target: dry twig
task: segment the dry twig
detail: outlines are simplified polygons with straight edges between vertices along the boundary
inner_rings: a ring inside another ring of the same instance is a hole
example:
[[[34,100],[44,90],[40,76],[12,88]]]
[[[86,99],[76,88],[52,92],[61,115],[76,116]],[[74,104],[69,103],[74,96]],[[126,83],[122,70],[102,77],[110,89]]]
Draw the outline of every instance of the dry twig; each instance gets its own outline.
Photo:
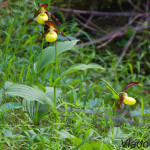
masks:
[[[106,12],[92,11],[78,10],[71,9],[61,8],[53,6],[51,6],[51,9],[61,10],[61,11],[70,13],[71,15],[71,13],[74,14],[89,14],[89,15],[93,14],[95,16],[103,16],[118,17],[130,17],[134,16],[141,15],[144,17],[145,15],[143,13],[131,12]]]
[[[105,35],[104,36],[94,40],[95,41],[85,42],[84,44],[80,44],[77,46],[87,46],[101,42],[105,42],[104,43],[98,46],[97,47],[97,48],[101,48],[104,47],[115,39],[115,38],[122,37],[131,24],[135,23],[136,20],[141,17],[142,18],[146,18],[147,22],[150,22],[150,16],[149,18],[150,13],[147,13],[149,12],[143,10],[137,6],[130,0],[127,1],[139,12],[107,12],[91,11],[79,10],[60,8],[52,6],[51,8],[53,9],[60,10],[64,12],[67,12],[71,14],[74,14],[79,17],[75,19],[78,20],[76,21],[82,25],[82,29],[87,28],[95,32],[99,32],[107,34]],[[121,17],[133,17],[133,19],[127,24],[123,27],[122,27],[115,31],[108,33],[101,28],[96,25],[91,21],[94,16],[98,16]],[[147,27],[143,25],[139,26],[133,27],[131,29],[135,31],[135,32],[138,31],[144,30],[150,28],[150,26]],[[124,53],[126,53],[126,52],[129,47],[131,43],[130,42],[131,41],[134,39],[130,38],[129,42],[124,48],[123,53],[120,59],[121,59],[124,57]],[[87,21],[84,17],[80,15],[83,14],[90,15],[90,16]],[[147,0],[147,4],[149,4],[150,3],[149,0]],[[148,5],[146,9],[150,8],[149,7]],[[81,20],[77,19],[80,18]],[[80,21],[83,20],[84,22]],[[79,34],[78,32],[77,35]]]
[[[94,28],[98,30],[102,33],[108,34],[107,33],[107,32],[93,23],[92,21],[91,23],[91,19],[90,16],[88,20],[81,16],[82,15],[76,14],[76,16],[77,16],[81,19],[86,22],[90,25],[94,27]],[[92,18],[94,17],[93,13],[92,16],[91,14]]]
[[[81,29],[82,31],[85,27],[85,25],[88,25],[91,20],[92,20],[93,16],[94,15],[89,15],[91,16],[87,19],[89,20],[86,20],[86,22]],[[76,35],[77,37],[80,33],[80,32],[79,30]]]
[[[130,38],[126,45],[124,46],[123,51],[121,55],[117,64],[119,64],[120,60],[121,62],[122,60],[130,46],[134,39],[136,34],[136,32],[134,32],[132,36]]]

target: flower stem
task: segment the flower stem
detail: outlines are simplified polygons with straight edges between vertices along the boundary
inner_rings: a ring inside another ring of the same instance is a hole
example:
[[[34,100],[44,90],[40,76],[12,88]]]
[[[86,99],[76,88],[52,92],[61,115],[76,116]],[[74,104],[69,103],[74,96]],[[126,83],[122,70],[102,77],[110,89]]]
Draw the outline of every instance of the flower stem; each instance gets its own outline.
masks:
[[[55,43],[55,76],[54,81],[55,81],[57,77],[57,72],[58,74],[57,70],[58,72],[58,63],[57,50],[56,41]],[[56,84],[54,87],[54,106],[56,110]]]
[[[56,109],[57,104],[56,103],[56,86],[54,86],[54,108]]]
[[[38,123],[38,103],[39,102],[35,101],[35,120],[34,124],[37,125]],[[39,60],[38,69],[39,69],[41,62],[43,51],[44,37],[42,40],[41,49],[40,62]],[[44,24],[42,27],[43,32],[44,34]],[[38,77],[38,71],[37,73],[37,79]]]
[[[38,103],[39,102],[35,101],[35,120],[34,125],[37,125],[38,123]]]
[[[57,50],[57,46],[55,41],[55,72],[54,83],[57,78],[58,72],[58,63]],[[57,105],[56,98],[56,83],[54,86],[54,107],[56,110]],[[56,112],[55,117],[55,123],[57,123],[57,119],[58,115]],[[57,131],[57,126],[55,128]]]
[[[42,57],[43,51],[44,39],[43,37],[41,47],[41,51],[40,60],[38,66],[38,70],[40,68]],[[43,32],[41,33],[44,33],[44,25],[42,26],[42,30]]]
[[[56,79],[59,72],[58,60],[57,53],[57,46],[55,41],[55,79]]]

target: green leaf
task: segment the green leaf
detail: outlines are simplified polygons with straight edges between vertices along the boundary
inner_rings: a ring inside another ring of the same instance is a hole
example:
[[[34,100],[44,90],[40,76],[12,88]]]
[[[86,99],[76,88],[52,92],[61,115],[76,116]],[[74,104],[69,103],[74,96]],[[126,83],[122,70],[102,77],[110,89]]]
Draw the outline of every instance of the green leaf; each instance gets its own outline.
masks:
[[[76,149],[80,148],[80,150],[93,150],[92,146],[88,143],[87,142],[93,134],[94,131],[91,129],[89,129],[86,134],[85,137],[85,139],[83,141],[78,138],[68,138],[76,144],[74,145],[78,145],[72,150],[78,150]]]
[[[17,109],[22,108],[21,104],[17,102],[8,102],[10,103],[6,103],[1,106],[1,108],[5,110],[12,109]]]
[[[69,138],[70,141],[71,139],[72,143],[73,141],[75,145],[78,145],[72,150],[78,150],[78,148],[81,150],[93,150],[92,146],[88,143],[87,144],[86,139],[84,140],[82,140],[78,138]]]
[[[93,142],[89,144],[92,146],[93,150],[114,150],[109,146],[108,146],[102,142],[98,142],[100,141],[96,142]]]
[[[76,137],[72,135],[68,132],[64,130],[60,130],[62,131],[55,131],[59,134],[60,138],[74,138]]]
[[[3,133],[5,137],[12,137],[13,134],[11,130],[9,129],[10,130],[4,129],[3,128],[2,133]]]
[[[140,108],[132,111],[131,112],[131,116],[142,116],[148,114],[150,114],[150,109],[144,109],[144,111]],[[142,111],[142,115],[141,113]]]
[[[40,9],[38,5],[38,3],[47,3],[48,5],[49,6],[45,9],[49,10],[50,8],[50,2],[52,1],[48,0],[34,0],[34,4],[36,9],[39,10]]]
[[[91,130],[88,130],[88,134],[89,133],[84,140],[82,140],[76,137],[65,131],[57,131],[57,132],[61,137],[62,138],[67,138],[75,144],[77,146],[72,150],[77,150],[79,148],[81,150],[93,150],[92,146],[88,143],[87,142],[92,135],[93,134],[93,130],[89,129]]]
[[[0,103],[1,105],[2,97],[2,91],[0,89]]]
[[[49,97],[53,102],[54,100],[54,87],[46,87],[46,92],[45,93],[47,97]],[[56,99],[59,97],[62,92],[62,90],[60,88],[56,88]]]
[[[29,101],[37,101],[43,104],[47,104],[51,107],[54,108],[54,104],[52,100],[46,96],[44,92],[37,87],[31,87],[26,85],[20,84],[12,84],[12,85],[8,82],[5,83],[5,88],[4,93],[6,93],[11,96],[18,96],[23,98]],[[7,85],[8,83],[9,85],[9,86]]]
[[[36,120],[35,115],[35,105],[34,101],[28,101],[24,99],[23,101],[23,105],[24,111],[26,111],[30,118],[33,122],[34,123],[35,121],[38,121],[39,123],[50,109],[48,105],[46,104],[44,104],[38,103],[38,111],[37,120]],[[54,101],[54,87],[46,87],[46,90],[45,95],[53,101]],[[56,99],[59,97],[62,92],[63,91],[59,88],[56,88]]]
[[[112,87],[108,82],[102,79],[100,79],[104,82],[106,82],[104,83],[108,86],[107,87],[112,93],[115,99],[119,99],[119,95]]]
[[[36,117],[35,114],[35,102],[33,101],[28,101],[24,99],[22,104],[23,106],[24,112],[25,110],[34,124],[35,121],[40,122],[42,119],[50,109],[50,107],[46,104],[44,104],[38,103],[38,110],[37,121],[35,117]]]
[[[57,132],[60,136],[62,138],[67,138],[71,141],[76,145],[78,145],[72,150],[77,150],[79,148],[81,150],[113,150],[111,146],[109,145],[104,144],[104,143],[99,141],[88,143],[87,142],[91,136],[92,136],[94,131],[91,129],[89,129],[86,134],[85,137],[85,138],[86,139],[82,140],[72,135],[66,131],[62,130],[61,131],[57,131]]]
[[[77,64],[75,65],[74,65],[69,68],[65,71],[58,77],[54,83],[54,85],[56,85],[58,81],[64,77],[65,76],[71,73],[76,71],[83,70],[83,71],[87,69],[100,69],[104,70],[104,68],[97,64],[87,64],[89,65],[83,64]]]
[[[57,40],[66,40],[66,37],[64,37],[60,34],[59,33]],[[77,38],[70,36],[66,36],[71,40],[77,40],[79,39],[75,39]]]
[[[52,63],[55,61],[55,46],[51,46],[53,47],[48,47],[43,50],[43,53],[41,59],[41,63],[40,60],[40,54],[37,59],[37,60],[34,64],[34,69],[35,73],[36,73],[40,72],[43,68]],[[61,42],[57,43],[57,56],[58,56],[62,53],[68,50],[69,50],[74,47],[78,40],[71,40],[73,41],[69,41]],[[40,62],[40,66],[38,67],[39,62]]]

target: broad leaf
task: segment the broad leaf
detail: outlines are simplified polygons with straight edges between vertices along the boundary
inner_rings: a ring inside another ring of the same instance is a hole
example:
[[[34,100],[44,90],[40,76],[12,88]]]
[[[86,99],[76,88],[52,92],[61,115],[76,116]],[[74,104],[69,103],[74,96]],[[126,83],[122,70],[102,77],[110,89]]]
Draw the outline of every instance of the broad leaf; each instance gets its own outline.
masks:
[[[108,82],[102,79],[100,79],[104,82],[106,82],[104,83],[108,86],[107,87],[112,93],[114,97],[114,98],[118,100],[119,99],[119,95],[112,87]]]
[[[66,38],[64,37],[60,34],[59,33],[57,40],[66,40]],[[75,39],[77,38],[70,36],[66,36],[71,40],[77,40],[79,39]]]
[[[83,71],[89,69],[100,69],[104,70],[104,68],[97,64],[87,64],[89,65],[83,64],[77,64],[75,65],[74,65],[69,68],[60,75],[56,80],[54,84],[54,85],[58,84],[56,83],[65,76],[73,72],[81,70]]]
[[[24,99],[23,101],[23,105],[22,103],[24,111],[26,111],[30,118],[33,122],[34,124],[35,120],[35,102],[33,101],[28,101]],[[46,104],[44,104],[38,103],[38,111],[37,120],[35,121],[40,122],[41,120],[50,109],[50,107]]]
[[[109,146],[108,146],[102,142],[97,141],[99,142],[94,142],[90,143],[90,146],[92,146],[93,150],[114,150]]]
[[[34,69],[35,73],[38,73],[39,72],[45,67],[49,64],[53,63],[55,60],[55,46],[51,46],[53,47],[48,47],[44,49],[42,54],[41,61],[41,63],[40,60],[40,55],[38,56],[37,60],[38,61],[34,63]],[[57,56],[58,56],[62,53],[73,48],[77,42],[79,40],[74,40],[70,41],[60,42],[56,44],[57,48]],[[38,66],[39,62],[40,62],[40,66]]]
[[[46,87],[46,92],[45,93],[47,97],[49,97],[53,102],[54,100],[54,87]],[[59,97],[62,92],[62,90],[60,88],[56,88],[56,99]]]
[[[57,131],[57,132],[60,136],[62,138],[66,138],[73,142],[76,146],[73,150],[77,150],[79,148],[81,150],[114,150],[110,147],[112,146],[108,146],[102,142],[99,141],[95,142],[87,143],[87,142],[89,139],[93,134],[93,130],[91,129],[90,128],[87,132],[87,134],[84,140],[82,140],[72,135],[66,131],[62,130],[63,131]]]
[[[22,108],[21,104],[17,102],[8,102],[10,103],[6,103],[1,106],[1,108],[5,110],[12,109],[17,109]]]
[[[29,101],[35,101],[35,100],[43,104],[48,104],[50,107],[54,108],[54,104],[52,100],[46,96],[44,92],[37,87],[31,87],[26,85],[20,84],[12,84],[11,86],[10,82],[6,82],[5,84],[5,88],[4,93],[6,93],[11,96],[18,96],[23,98]],[[9,87],[8,85],[9,83]]]
[[[0,103],[1,105],[2,97],[2,91],[0,89]]]
[[[131,111],[131,116],[141,116],[141,108]],[[150,114],[150,109],[144,109],[143,114],[143,115]]]
[[[67,138],[75,144],[77,146],[72,150],[77,150],[79,148],[81,150],[93,150],[89,143],[86,143],[86,141],[90,138],[87,137],[84,141],[76,137],[65,131],[57,131],[57,132],[60,136],[62,138]]]
[[[32,121],[35,122],[35,105],[34,101],[28,101],[24,99],[23,101],[23,105],[24,111],[26,111]],[[38,110],[37,121],[40,122],[41,120],[50,109],[48,105],[46,104],[44,104],[38,103]],[[54,101],[54,87],[46,87],[46,90],[45,95],[53,101]],[[61,92],[62,92],[60,88],[56,88],[56,99],[60,96]]]

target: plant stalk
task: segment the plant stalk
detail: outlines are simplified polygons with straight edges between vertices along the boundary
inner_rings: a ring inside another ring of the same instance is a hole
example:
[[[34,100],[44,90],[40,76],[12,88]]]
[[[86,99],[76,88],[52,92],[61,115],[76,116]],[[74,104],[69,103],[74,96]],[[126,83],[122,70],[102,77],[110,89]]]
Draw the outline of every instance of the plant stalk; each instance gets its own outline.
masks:
[[[44,39],[43,37],[41,47],[41,51],[40,60],[38,66],[38,70],[40,68],[42,57],[43,51]],[[44,33],[44,24],[42,27],[42,33]],[[38,74],[38,72],[36,73]],[[39,75],[37,75],[37,76],[38,76]]]
[[[35,120],[34,124],[37,125],[38,123],[38,103],[39,102],[35,101]],[[39,69],[41,62],[43,52],[44,38],[42,40],[41,49],[40,62],[39,60],[38,69]],[[42,27],[43,32],[44,34],[44,24]],[[38,77],[38,71],[37,73],[37,79]]]
[[[54,83],[56,81],[58,73],[58,60],[57,53],[57,49],[56,40],[54,44],[55,44],[55,72]],[[54,86],[54,105],[55,111],[57,106],[56,95],[56,83]],[[58,114],[55,114],[55,123],[57,123],[57,120]],[[57,125],[56,128],[57,130]]]
[[[56,80],[58,73],[58,63],[57,50],[57,46],[55,41],[55,75],[54,82]],[[56,85],[54,85],[54,106],[56,110]]]
[[[38,103],[39,102],[35,101],[35,120],[34,125],[37,126],[38,122]]]

